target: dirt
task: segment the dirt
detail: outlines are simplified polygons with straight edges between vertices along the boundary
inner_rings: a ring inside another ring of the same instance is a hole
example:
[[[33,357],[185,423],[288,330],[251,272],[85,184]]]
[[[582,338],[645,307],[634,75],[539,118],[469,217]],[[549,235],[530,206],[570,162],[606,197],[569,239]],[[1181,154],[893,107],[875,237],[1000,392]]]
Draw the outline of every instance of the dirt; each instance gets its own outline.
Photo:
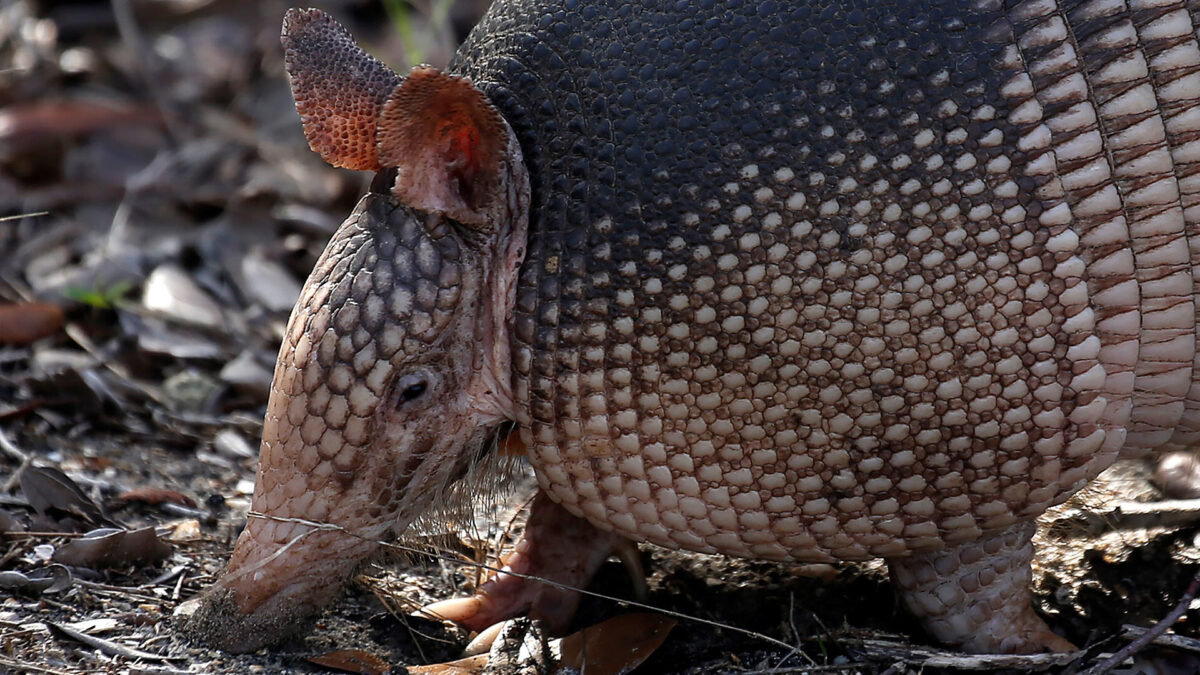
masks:
[[[530,486],[528,474],[500,504],[479,514],[474,534],[434,531],[416,540],[432,553],[397,554],[367,566],[310,633],[272,650],[236,656],[190,642],[174,630],[173,611],[214,581],[245,519],[274,354],[296,292],[325,242],[371,177],[327,168],[305,145],[283,75],[277,35],[286,3],[209,0],[74,2],[6,1],[0,5],[0,298],[13,307],[0,326],[0,673],[334,673],[308,660],[338,650],[361,650],[396,668],[457,659],[470,635],[409,613],[426,602],[468,594],[480,575],[465,559],[482,555],[478,540],[512,542]],[[840,566],[771,564],[642,548],[649,592],[643,604],[672,613],[678,622],[637,673],[813,672],[840,673],[962,672],[956,667],[915,666],[934,649],[895,602],[882,563]],[[1161,500],[1142,463],[1122,465],[1045,519],[1035,579],[1038,608],[1056,630],[1096,653],[1119,648],[1122,624],[1153,625],[1173,609],[1200,565],[1194,521],[1134,530],[1114,521],[1113,504]],[[485,2],[424,2],[389,16],[375,2],[312,3],[334,12],[383,59],[403,70],[413,60],[443,65]],[[636,594],[624,567],[612,560],[588,589],[611,598],[586,597],[576,618],[576,630],[640,608],[621,603]],[[84,533],[106,525],[126,532],[150,526],[159,537],[80,564],[56,563]],[[1161,672],[1200,672],[1200,664],[1186,651],[1158,651]],[[1194,611],[1172,626],[1174,634],[1199,638]]]

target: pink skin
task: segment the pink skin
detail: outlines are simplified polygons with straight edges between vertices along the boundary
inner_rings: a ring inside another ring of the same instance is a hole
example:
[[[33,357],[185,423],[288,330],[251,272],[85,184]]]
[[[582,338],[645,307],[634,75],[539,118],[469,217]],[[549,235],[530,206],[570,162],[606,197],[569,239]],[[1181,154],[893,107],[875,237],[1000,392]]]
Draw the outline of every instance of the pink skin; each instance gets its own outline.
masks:
[[[532,504],[525,530],[513,553],[507,560],[503,571],[486,583],[470,598],[441,601],[423,608],[421,614],[455,622],[471,630],[480,631],[507,619],[524,615],[544,620],[552,633],[565,633],[582,597],[576,589],[587,585],[610,554],[621,553],[624,559],[637,566],[636,547],[630,540],[599,529],[569,513],[540,491]],[[640,581],[640,567],[631,570],[636,584]],[[530,579],[530,575],[548,580],[553,584]]]

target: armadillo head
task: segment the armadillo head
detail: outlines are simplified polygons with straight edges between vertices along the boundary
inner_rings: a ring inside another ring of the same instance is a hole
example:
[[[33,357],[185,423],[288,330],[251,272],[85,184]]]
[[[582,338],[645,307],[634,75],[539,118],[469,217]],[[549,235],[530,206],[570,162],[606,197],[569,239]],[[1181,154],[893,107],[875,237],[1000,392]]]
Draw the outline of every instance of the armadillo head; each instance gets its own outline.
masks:
[[[285,19],[283,39],[294,93],[310,145],[333,165],[380,172],[370,192],[335,234],[307,282],[292,316],[277,364],[265,422],[250,518],[221,580],[187,608],[185,628],[210,643],[232,651],[251,651],[288,635],[339,591],[343,580],[389,536],[441,501],[443,491],[489,448],[497,430],[513,417],[506,320],[513,302],[513,282],[523,253],[529,196],[528,179],[512,131],[479,91],[465,80],[420,67],[403,79],[358,48],[344,29],[322,12],[292,10]]]

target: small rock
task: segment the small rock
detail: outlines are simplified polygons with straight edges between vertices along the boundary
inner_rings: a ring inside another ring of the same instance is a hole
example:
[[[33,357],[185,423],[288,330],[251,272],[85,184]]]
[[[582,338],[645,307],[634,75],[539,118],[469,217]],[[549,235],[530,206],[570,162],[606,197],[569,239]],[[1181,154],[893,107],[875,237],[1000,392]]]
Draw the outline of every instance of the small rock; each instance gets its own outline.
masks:
[[[175,524],[168,538],[170,541],[179,542],[185,542],[196,541],[201,538],[200,525],[198,519],[189,519]]]
[[[238,462],[218,453],[197,449],[194,455],[197,462],[204,464],[234,471],[240,470]]]
[[[42,562],[49,562],[54,554],[55,548],[52,544],[41,544],[33,547],[34,558]]]
[[[216,434],[213,440],[213,447],[224,455],[232,457],[249,459],[257,455],[256,449],[236,431],[229,429],[223,429]]]
[[[211,409],[213,403],[220,392],[222,385],[208,376],[193,370],[186,370],[168,378],[163,385],[163,389],[173,410],[181,412],[206,413]]]

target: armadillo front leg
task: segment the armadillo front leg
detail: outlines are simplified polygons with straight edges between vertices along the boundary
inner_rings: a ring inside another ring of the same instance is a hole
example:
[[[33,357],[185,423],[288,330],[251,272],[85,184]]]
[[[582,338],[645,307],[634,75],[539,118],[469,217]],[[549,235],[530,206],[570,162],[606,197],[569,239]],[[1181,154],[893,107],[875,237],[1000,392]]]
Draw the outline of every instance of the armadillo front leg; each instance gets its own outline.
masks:
[[[1051,631],[1032,610],[1030,586],[1033,551],[1032,538],[1036,528],[1034,521],[1025,521],[983,539],[966,542],[936,551],[888,560],[892,581],[905,605],[937,640],[970,652],[1034,653],[1046,651],[1075,651],[1074,645]]]
[[[570,514],[540,491],[532,504],[525,530],[513,553],[506,561],[505,570],[479,588],[473,597],[435,603],[423,609],[425,613],[456,622],[472,630],[481,630],[506,619],[525,614],[545,621],[552,633],[564,633],[581,599],[577,588],[585,587],[609,555],[617,554],[630,566],[636,565],[636,548],[630,540],[599,529],[587,522]],[[631,569],[636,584],[644,584],[640,568]],[[550,580],[553,585],[529,577]]]

